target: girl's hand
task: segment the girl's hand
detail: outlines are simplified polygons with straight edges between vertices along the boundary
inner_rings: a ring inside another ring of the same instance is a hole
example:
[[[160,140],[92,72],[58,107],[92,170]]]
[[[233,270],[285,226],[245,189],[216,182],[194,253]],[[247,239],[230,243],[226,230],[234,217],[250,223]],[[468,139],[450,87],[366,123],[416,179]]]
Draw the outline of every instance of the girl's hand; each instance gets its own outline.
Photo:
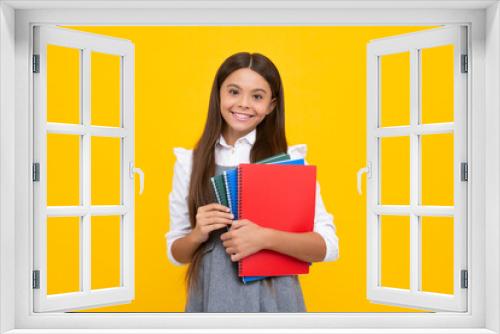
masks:
[[[191,235],[197,242],[202,243],[208,240],[210,232],[227,226],[232,224],[232,220],[234,217],[229,208],[222,205],[216,203],[212,203],[198,208],[196,218],[196,227],[192,230]]]
[[[248,220],[244,219],[240,220],[234,221],[230,231],[221,235],[221,239],[225,248],[227,253],[231,255],[231,260],[234,262],[238,261],[265,248],[268,234],[267,233],[269,229],[260,226]]]

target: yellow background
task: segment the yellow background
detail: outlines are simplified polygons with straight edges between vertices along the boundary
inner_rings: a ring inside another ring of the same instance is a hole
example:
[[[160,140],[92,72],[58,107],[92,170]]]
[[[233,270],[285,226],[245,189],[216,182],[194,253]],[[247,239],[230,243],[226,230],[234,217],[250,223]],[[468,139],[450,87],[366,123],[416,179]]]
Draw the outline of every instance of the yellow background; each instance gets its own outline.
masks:
[[[165,234],[169,228],[168,194],[171,190],[174,157],[172,147],[192,148],[201,133],[205,122],[211,85],[218,67],[229,56],[239,51],[258,52],[269,57],[278,67],[284,84],[287,138],[290,145],[304,143],[308,145],[307,161],[317,166],[322,196],[328,211],[332,213],[340,242],[340,258],[337,262],[313,263],[310,274],[300,278],[308,312],[411,312],[419,310],[375,304],[366,300],[366,204],[364,180],[362,197],[356,192],[356,172],[366,165],[366,47],[369,40],[431,28],[425,27],[187,27],[71,27],[75,29],[132,40],[135,47],[135,162],[146,174],[144,195],[139,196],[136,182],[135,225],[135,300],[129,304],[86,310],[96,312],[183,312],[186,297],[183,280],[186,267],[176,267],[167,260]],[[78,287],[78,218],[51,218],[48,222],[48,293],[76,291]],[[77,123],[79,78],[77,50],[49,47],[48,121]],[[423,225],[423,288],[428,291],[452,293],[453,240],[452,235],[453,219],[425,217]],[[453,120],[452,46],[423,51],[423,121],[427,123]],[[48,205],[74,205],[79,203],[78,166],[78,136],[48,135]],[[449,176],[453,167],[453,135],[430,135],[423,139],[423,204],[453,205],[453,180]],[[92,221],[92,288],[115,287],[119,281],[119,217],[94,217]],[[382,285],[409,288],[409,217],[382,217]],[[409,56],[401,54],[382,57],[382,125],[403,125],[409,122],[408,91]],[[118,57],[93,53],[92,58],[92,124],[118,126]],[[409,196],[409,138],[385,138],[382,142],[382,199],[384,204],[408,204]],[[119,204],[118,139],[93,138],[92,143],[92,204]]]

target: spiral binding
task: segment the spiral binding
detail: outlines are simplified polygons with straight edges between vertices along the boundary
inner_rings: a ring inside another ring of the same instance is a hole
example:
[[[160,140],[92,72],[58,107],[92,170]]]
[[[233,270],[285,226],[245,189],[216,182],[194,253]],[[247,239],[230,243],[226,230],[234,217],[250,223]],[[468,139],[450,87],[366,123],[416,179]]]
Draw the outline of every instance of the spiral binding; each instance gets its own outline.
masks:
[[[238,182],[238,218],[241,219],[243,218],[242,211],[242,200],[241,196],[242,192],[242,169],[239,165],[237,168]],[[239,273],[241,273],[243,269],[242,266],[242,260],[238,261],[238,265]]]
[[[220,198],[219,193],[218,193],[216,185],[213,176],[211,179],[212,186],[217,200],[219,204],[222,204],[222,202]]]
[[[225,184],[226,192],[226,197],[227,197],[230,210],[233,211],[233,202],[232,204],[230,193],[229,186],[227,178],[227,174],[225,170],[223,173],[223,179]]]

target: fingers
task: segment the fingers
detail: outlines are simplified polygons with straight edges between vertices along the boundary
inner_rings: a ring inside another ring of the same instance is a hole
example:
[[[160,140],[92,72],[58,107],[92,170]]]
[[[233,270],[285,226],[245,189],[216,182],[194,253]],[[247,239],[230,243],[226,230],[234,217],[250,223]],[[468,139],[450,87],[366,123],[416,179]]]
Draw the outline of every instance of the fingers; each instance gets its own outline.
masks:
[[[250,224],[251,222],[245,219],[243,220],[234,220],[232,225],[231,226],[231,231],[233,231],[243,227]]]
[[[227,226],[232,224],[232,219],[234,218],[228,207],[216,203],[212,203],[204,206],[198,207],[196,216],[196,220],[195,233],[200,236],[200,239],[206,240],[210,232],[223,228],[227,228]]]
[[[213,224],[206,227],[208,228],[210,232],[221,228],[224,228],[228,225],[224,224]]]
[[[222,241],[229,240],[233,238],[233,233],[229,232],[225,232],[227,233],[223,233],[220,238]]]
[[[222,224],[231,225],[233,221],[231,219],[220,217],[201,217],[197,219],[197,220],[199,224],[203,225]]]
[[[231,219],[231,220],[234,219],[234,215],[232,213],[228,212],[215,211],[211,211],[207,213],[203,213],[202,215],[206,215],[207,216],[224,218]]]
[[[234,244],[231,240],[227,240],[229,241],[225,241],[222,243],[225,248],[231,248],[235,245]]]
[[[206,212],[214,210],[219,210],[225,212],[230,212],[230,208],[227,207],[217,203],[213,203],[206,205],[198,208],[198,212]]]
[[[235,230],[240,228],[244,226],[244,224],[242,224],[242,221],[236,220],[237,221],[233,221],[233,223],[231,227],[231,230]]]
[[[211,212],[199,213],[195,216],[198,223],[205,225],[215,224],[217,223],[232,224],[233,220],[231,220],[235,217],[232,215],[234,214],[217,211],[209,211]]]

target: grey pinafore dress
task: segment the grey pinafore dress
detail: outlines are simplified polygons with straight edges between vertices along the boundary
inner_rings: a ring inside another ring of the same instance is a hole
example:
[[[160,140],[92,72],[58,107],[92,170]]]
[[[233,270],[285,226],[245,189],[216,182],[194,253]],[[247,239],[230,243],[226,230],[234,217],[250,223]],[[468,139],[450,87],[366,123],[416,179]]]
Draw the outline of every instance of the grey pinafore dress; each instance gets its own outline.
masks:
[[[272,281],[272,287],[260,280],[244,284],[238,276],[238,262],[232,262],[220,239],[221,234],[225,233],[227,229],[223,228],[212,232],[206,244],[200,264],[200,269],[198,273],[199,284],[197,289],[191,288],[188,294],[188,298],[185,309],[186,312],[306,312],[301,286],[297,276],[278,276],[266,279]],[[233,167],[216,166],[216,175],[220,174],[225,170]]]

